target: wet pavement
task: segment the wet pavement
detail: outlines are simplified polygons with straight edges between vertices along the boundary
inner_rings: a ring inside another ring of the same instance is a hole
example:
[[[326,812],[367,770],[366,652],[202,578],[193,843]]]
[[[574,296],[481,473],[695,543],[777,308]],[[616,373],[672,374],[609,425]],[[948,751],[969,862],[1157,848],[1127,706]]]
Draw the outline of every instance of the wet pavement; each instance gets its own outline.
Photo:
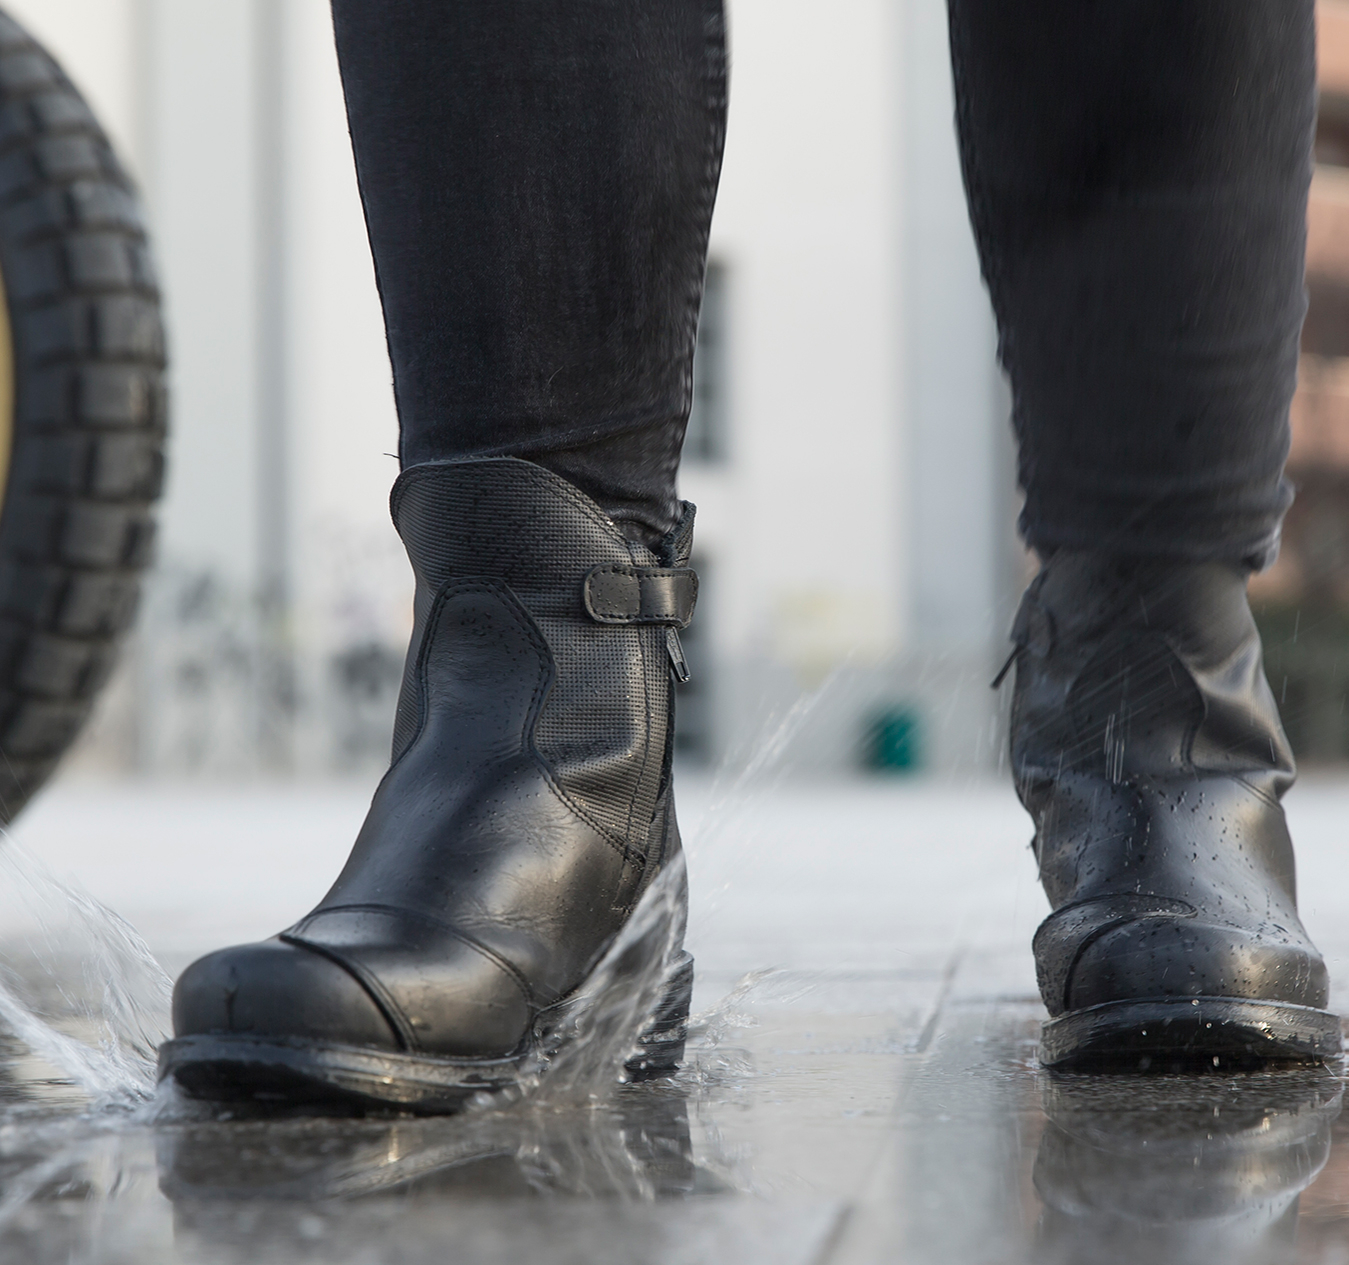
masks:
[[[163,1022],[162,980],[123,930],[58,882],[69,874],[136,925],[170,971],[204,948],[276,930],[321,893],[364,808],[360,790],[60,785],[24,819],[0,882],[1,1026],[26,1032],[0,1046],[0,1262],[274,1263],[569,1262],[980,1263],[1349,1262],[1349,1117],[1340,1121],[1342,1068],[1193,1076],[1049,1075],[1033,1059],[1040,1019],[1028,939],[1045,910],[1027,851],[1028,823],[1004,787],[918,785],[751,786],[725,793],[691,778],[683,796],[694,898],[689,942],[699,963],[695,1033],[680,1077],[594,1095],[548,1092],[547,1076],[522,1096],[446,1119],[222,1119],[170,1097],[139,1101],[155,1026]],[[1340,1007],[1349,1001],[1349,783],[1300,786],[1291,805],[1307,925],[1329,955]],[[32,1026],[29,1010],[51,1018],[55,1030]]]

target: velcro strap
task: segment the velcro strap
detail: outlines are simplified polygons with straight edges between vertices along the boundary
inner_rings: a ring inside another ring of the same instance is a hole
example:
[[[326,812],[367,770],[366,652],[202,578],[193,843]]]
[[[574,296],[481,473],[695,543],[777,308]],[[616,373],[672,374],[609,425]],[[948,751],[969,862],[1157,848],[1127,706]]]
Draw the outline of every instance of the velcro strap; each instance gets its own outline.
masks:
[[[592,619],[605,624],[653,624],[685,629],[691,621],[697,597],[698,579],[694,570],[685,568],[672,569],[613,564],[595,567],[586,575],[583,588],[585,609]]]

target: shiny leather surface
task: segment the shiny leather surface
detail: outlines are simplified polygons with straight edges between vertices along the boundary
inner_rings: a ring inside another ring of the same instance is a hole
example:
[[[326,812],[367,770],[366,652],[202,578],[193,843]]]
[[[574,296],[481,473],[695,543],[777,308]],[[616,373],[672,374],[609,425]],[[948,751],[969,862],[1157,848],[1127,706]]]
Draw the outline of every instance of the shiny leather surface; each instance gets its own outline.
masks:
[[[238,1032],[330,1040],[440,1056],[499,1058],[520,1048],[538,1014],[577,987],[656,873],[679,847],[669,787],[671,690],[665,626],[601,626],[583,608],[584,578],[595,566],[682,567],[689,555],[692,506],[661,557],[627,540],[591,502],[555,475],[521,460],[501,459],[414,467],[394,487],[394,515],[417,574],[416,624],[400,704],[394,756],[345,869],[317,908],[267,945],[223,950],[188,968],[174,992],[176,1034]]]
[[[1025,594],[1013,633],[1018,650],[1012,721],[1012,755],[1017,791],[1034,820],[1040,876],[1054,911],[1035,935],[1035,952],[1041,992],[1051,1015],[1112,1001],[1210,995],[1323,1007],[1328,994],[1325,967],[1297,917],[1293,853],[1279,800],[1294,778],[1293,760],[1263,673],[1260,642],[1245,596],[1245,570],[1223,564],[1138,563],[1064,550],[1053,557]]]

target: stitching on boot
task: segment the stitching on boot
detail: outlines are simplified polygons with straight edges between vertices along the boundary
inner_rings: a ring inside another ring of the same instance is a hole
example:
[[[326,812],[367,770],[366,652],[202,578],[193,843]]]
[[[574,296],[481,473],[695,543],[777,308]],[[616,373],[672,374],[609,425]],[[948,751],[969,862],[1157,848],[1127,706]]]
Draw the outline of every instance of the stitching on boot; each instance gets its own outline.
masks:
[[[427,660],[441,613],[452,597],[468,593],[479,593],[499,599],[503,608],[542,656],[546,668],[536,686],[531,700],[526,730],[531,728],[541,702],[557,672],[551,650],[533,620],[505,581],[487,577],[465,577],[448,579],[437,591],[427,616],[418,650],[416,668],[418,717],[416,727],[389,771],[401,763],[423,734],[428,717],[429,686],[427,676]]]
[[[631,545],[607,514],[590,498],[564,478],[535,463],[517,457],[497,457],[417,464],[402,472],[396,481],[391,496],[391,514],[396,526],[407,489],[415,485],[430,483],[434,486],[443,482],[435,477],[438,472],[488,466],[503,473],[507,471],[536,483],[542,483],[568,501],[608,534],[614,543],[621,543],[631,551]],[[639,546],[646,553],[651,554],[644,546]]]
[[[658,560],[652,551],[623,537],[611,521],[585,494],[545,468],[517,458],[504,457],[476,460],[420,464],[402,472],[391,496],[391,511],[401,531],[406,496],[414,487],[427,493],[431,506],[455,497],[469,480],[439,477],[449,471],[476,466],[481,477],[484,467],[493,467],[488,483],[540,486],[557,494],[603,534],[608,543],[621,548],[634,566],[650,566]],[[646,749],[638,778],[622,812],[622,835],[601,821],[567,792],[534,740],[540,715],[536,709],[530,724],[531,752],[560,802],[625,856],[647,866],[646,848],[635,849],[629,841],[634,813],[640,810],[641,790],[641,780],[650,757],[650,717],[646,717]],[[521,605],[525,618],[530,621],[532,635],[549,645],[528,610],[511,591],[512,600]],[[644,691],[649,701],[649,653],[643,653]],[[411,747],[425,722],[423,695],[423,715],[419,716],[418,728],[399,758]],[[419,664],[419,678],[424,669]],[[508,591],[509,585],[499,580]]]
[[[398,1004],[387,992],[377,978],[358,963],[349,961],[339,953],[321,944],[298,937],[287,931],[278,936],[283,942],[325,958],[346,972],[364,990],[391,1028],[405,1053],[416,1053],[419,1046],[410,1022]]]
[[[617,564],[602,564],[587,571],[582,581],[582,596],[585,613],[595,622],[611,625],[655,625],[684,629],[690,624],[696,605],[698,586],[697,574],[690,568],[651,567]],[[643,611],[647,580],[673,580],[669,593],[673,600],[668,610],[650,615]],[[636,609],[620,609],[619,601],[612,600],[612,584],[605,594],[605,577],[620,577],[634,582],[626,591],[636,597]],[[687,592],[687,614],[682,609],[681,588]]]
[[[283,938],[295,935],[296,929],[305,927],[325,915],[340,912],[366,912],[385,913],[403,920],[409,918],[418,920],[450,935],[492,962],[513,980],[530,1010],[537,1010],[539,1005],[527,981],[516,966],[506,958],[472,936],[440,918],[420,910],[371,902],[358,902],[320,908],[300,921],[292,930],[282,934]],[[297,942],[306,945],[312,944],[321,946],[322,942],[297,937]]]

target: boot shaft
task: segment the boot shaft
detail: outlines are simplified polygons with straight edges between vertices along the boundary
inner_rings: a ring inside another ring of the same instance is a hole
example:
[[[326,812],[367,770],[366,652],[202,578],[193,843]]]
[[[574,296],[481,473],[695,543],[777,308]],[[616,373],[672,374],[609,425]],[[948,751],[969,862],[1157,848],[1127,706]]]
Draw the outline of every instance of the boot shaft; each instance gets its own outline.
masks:
[[[697,591],[696,575],[686,567],[692,543],[693,506],[687,504],[680,524],[662,541],[659,554],[626,539],[610,518],[579,490],[542,467],[512,457],[414,466],[398,478],[391,499],[392,513],[416,575],[415,621],[394,732],[393,757],[397,763],[424,719],[416,673],[436,596],[449,584],[475,578],[504,583],[527,613],[546,646],[553,670],[531,731],[534,748],[577,811],[614,842],[630,848],[638,835],[644,845],[669,779],[673,724],[672,647],[691,617]]]
[[[1073,772],[1120,783],[1131,778],[1222,774],[1242,776],[1276,799],[1292,784],[1295,766],[1263,669],[1261,644],[1245,594],[1246,570],[1218,563],[1193,564],[1123,559],[1064,551],[1055,555],[1026,591],[1013,628],[1017,665],[1012,722],[1012,760],[1023,801],[1038,779]]]

